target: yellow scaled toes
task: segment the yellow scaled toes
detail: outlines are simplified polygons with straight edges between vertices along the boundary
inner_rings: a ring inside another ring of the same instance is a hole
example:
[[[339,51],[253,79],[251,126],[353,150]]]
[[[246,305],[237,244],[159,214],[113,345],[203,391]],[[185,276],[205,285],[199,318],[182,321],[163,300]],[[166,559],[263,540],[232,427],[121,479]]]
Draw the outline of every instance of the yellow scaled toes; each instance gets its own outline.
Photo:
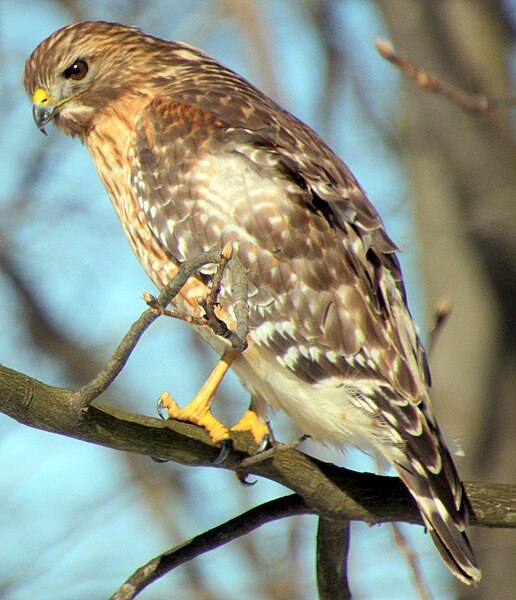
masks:
[[[257,445],[261,447],[266,445],[270,437],[270,433],[268,425],[261,420],[255,412],[249,409],[246,412],[237,424],[230,429],[234,431],[238,432],[247,431],[251,433]]]
[[[166,392],[161,395],[159,402],[159,406],[168,410],[169,418],[191,423],[201,426],[207,430],[214,444],[218,444],[230,439],[229,429],[214,417],[211,412],[211,408],[215,394],[219,386],[234,360],[237,354],[234,352],[228,352],[219,361],[191,403],[184,408],[180,408],[176,401]]]
[[[207,430],[214,444],[219,444],[225,440],[229,440],[230,436],[228,428],[215,418],[210,411],[211,399],[208,405],[197,402],[198,395],[190,404],[183,408],[180,407],[171,395],[166,392],[160,396],[159,404],[161,408],[167,409],[169,418],[191,423],[202,427]]]

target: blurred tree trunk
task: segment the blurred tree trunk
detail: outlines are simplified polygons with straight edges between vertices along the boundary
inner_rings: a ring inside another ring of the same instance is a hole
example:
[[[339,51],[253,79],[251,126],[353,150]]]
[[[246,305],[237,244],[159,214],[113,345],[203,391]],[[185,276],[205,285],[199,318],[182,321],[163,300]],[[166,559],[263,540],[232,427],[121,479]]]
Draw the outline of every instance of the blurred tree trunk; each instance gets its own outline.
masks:
[[[457,464],[463,478],[502,482],[514,480],[516,447],[516,363],[514,318],[516,298],[516,154],[507,110],[485,115],[469,115],[449,101],[417,88],[412,80],[404,78],[400,129],[407,173],[412,183],[423,273],[427,295],[428,325],[440,297],[448,296],[452,303],[452,315],[439,338],[431,359],[434,405],[448,436],[457,436],[467,457]],[[377,0],[390,31],[395,48],[442,79],[472,92],[484,93],[492,97],[508,94],[507,60],[513,33],[500,5],[494,0]],[[483,530],[473,533],[473,540],[483,572],[483,581],[476,590],[460,587],[461,598],[499,599],[512,597],[516,586],[516,553],[514,533]]]

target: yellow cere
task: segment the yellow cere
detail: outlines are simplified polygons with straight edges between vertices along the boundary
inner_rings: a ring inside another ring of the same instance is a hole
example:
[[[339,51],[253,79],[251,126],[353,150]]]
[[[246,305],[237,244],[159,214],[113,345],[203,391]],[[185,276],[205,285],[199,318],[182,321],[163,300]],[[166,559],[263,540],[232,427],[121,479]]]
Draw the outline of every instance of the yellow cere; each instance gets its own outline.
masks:
[[[43,89],[39,88],[40,89],[37,89],[33,96],[33,103],[41,105],[45,105],[49,102],[49,98],[48,95]]]

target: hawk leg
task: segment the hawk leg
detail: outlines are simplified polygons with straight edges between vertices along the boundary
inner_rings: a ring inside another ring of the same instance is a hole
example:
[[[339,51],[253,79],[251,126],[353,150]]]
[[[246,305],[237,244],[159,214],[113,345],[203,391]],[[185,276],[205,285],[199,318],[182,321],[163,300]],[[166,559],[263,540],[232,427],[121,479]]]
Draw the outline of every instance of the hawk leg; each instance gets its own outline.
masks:
[[[185,408],[180,408],[171,395],[166,392],[162,394],[158,404],[159,408],[166,408],[170,418],[195,424],[204,428],[207,430],[214,444],[218,445],[228,441],[230,437],[229,429],[214,417],[211,412],[211,408],[215,394],[219,386],[238,353],[236,352],[227,352],[219,361],[193,400]]]

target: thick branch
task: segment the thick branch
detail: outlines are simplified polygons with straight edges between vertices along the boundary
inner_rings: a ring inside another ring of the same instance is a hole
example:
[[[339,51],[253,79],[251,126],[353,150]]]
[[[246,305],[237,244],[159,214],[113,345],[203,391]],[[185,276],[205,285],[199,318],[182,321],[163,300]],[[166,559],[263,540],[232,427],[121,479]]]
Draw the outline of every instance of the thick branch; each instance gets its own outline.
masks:
[[[249,434],[232,434],[234,448],[222,465],[213,465],[213,461],[220,451],[212,445],[208,434],[202,428],[176,421],[164,421],[93,404],[78,424],[74,402],[74,392],[50,386],[0,365],[0,411],[25,425],[111,448],[151,456],[156,456],[186,465],[222,468],[236,472],[242,471],[241,461],[257,450]],[[419,512],[402,483],[397,478],[350,471],[312,458],[296,450],[279,450],[264,460],[255,462],[247,467],[249,473],[271,479],[300,494],[311,509],[330,520],[360,520],[371,524],[395,521],[422,524]],[[516,485],[471,483],[465,485],[473,508],[472,524],[487,527],[516,527]]]
[[[351,596],[347,575],[347,561],[350,543],[350,521],[331,521],[320,517],[318,526],[317,539],[317,580],[319,600],[349,600]]]

